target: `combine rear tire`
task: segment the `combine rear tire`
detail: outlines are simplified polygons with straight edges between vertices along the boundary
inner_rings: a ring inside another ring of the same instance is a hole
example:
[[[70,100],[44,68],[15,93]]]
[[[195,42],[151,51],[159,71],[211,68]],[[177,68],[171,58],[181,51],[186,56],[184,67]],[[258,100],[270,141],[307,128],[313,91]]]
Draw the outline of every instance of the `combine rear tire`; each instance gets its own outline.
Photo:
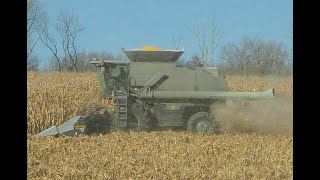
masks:
[[[216,126],[213,120],[213,119],[212,115],[206,112],[200,112],[193,114],[188,121],[187,126],[187,130],[194,133],[199,133],[197,132],[204,133],[210,133],[208,134],[215,133],[216,131]]]

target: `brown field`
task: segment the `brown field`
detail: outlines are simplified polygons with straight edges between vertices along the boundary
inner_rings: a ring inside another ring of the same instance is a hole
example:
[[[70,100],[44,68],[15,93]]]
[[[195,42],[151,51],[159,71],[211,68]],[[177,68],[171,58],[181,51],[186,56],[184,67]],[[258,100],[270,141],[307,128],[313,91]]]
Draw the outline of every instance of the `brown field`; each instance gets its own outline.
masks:
[[[95,73],[40,73],[28,72],[27,96],[28,146],[28,179],[189,179],[292,179],[293,169],[292,144],[292,77],[256,77],[227,76],[231,91],[263,91],[272,87],[276,89],[276,99],[271,101],[245,101],[237,102],[229,109],[217,107],[215,111],[217,119],[221,125],[221,132],[213,135],[192,134],[185,132],[175,132],[169,131],[144,133],[128,132],[113,132],[107,135],[95,136],[83,136],[74,138],[66,137],[55,138],[51,137],[35,139],[30,136],[54,125],[58,125],[77,114],[80,107],[91,102],[99,102],[107,105],[111,103],[102,99],[99,85]]]

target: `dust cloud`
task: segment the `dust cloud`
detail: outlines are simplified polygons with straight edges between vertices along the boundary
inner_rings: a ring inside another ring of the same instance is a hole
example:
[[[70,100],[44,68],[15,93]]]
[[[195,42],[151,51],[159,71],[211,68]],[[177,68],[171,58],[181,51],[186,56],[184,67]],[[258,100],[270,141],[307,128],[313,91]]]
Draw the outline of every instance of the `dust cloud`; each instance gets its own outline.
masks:
[[[218,106],[214,107],[214,115],[220,131],[230,133],[237,132],[271,134],[283,134],[292,135],[293,131],[293,106],[292,99],[290,100],[284,98],[282,99],[269,100],[247,101],[249,100],[235,102],[230,106],[226,107]]]

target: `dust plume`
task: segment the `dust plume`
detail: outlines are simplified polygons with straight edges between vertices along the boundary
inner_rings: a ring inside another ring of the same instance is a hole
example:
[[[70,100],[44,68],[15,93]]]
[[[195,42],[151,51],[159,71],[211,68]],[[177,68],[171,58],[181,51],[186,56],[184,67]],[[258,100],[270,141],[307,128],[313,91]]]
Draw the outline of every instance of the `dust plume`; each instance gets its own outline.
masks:
[[[269,100],[247,101],[240,101],[233,103],[233,105],[226,107],[222,107],[218,106],[214,107],[214,115],[219,127],[220,131],[229,133],[234,132],[243,132],[250,133],[250,132],[259,133],[287,134],[292,135],[293,129],[293,112],[292,99],[290,100],[284,98],[282,99]]]

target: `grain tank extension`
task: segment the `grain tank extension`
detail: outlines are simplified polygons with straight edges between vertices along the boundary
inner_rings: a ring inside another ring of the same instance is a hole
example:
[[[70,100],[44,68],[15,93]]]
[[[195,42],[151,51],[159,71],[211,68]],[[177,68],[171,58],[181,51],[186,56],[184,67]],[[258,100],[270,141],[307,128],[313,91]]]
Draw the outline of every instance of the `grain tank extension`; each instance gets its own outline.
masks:
[[[116,106],[114,112],[109,112],[107,116],[99,116],[95,115],[90,118],[83,118],[78,116],[66,122],[67,126],[54,126],[36,136],[42,136],[58,134],[69,135],[78,135],[82,133],[106,133],[109,129],[124,130],[138,130],[136,131],[172,128],[179,128],[194,132],[214,133],[217,129],[216,119],[212,116],[211,109],[212,104],[225,104],[227,100],[240,99],[251,99],[256,100],[269,99],[273,99],[275,95],[274,88],[263,92],[229,92],[227,81],[219,75],[218,69],[214,67],[181,67],[176,65],[177,59],[183,54],[184,50],[163,50],[153,46],[146,46],[141,49],[122,50],[124,54],[128,57],[130,61],[106,60],[91,60],[90,63],[96,66],[98,71],[98,77],[104,99],[113,99]]]

